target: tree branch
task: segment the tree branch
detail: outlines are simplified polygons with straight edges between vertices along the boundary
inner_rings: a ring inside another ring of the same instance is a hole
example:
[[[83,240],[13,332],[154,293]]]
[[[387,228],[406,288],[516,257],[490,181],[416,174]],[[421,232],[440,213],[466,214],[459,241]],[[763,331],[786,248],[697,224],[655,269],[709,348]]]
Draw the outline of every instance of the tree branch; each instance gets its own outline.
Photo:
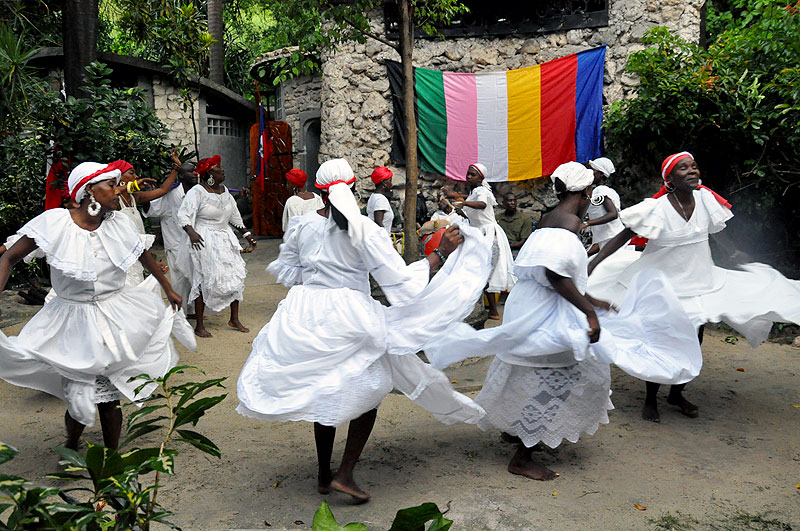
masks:
[[[390,47],[399,53],[400,53],[399,45],[370,32],[366,32],[359,27],[350,19],[346,17],[343,17],[343,20],[354,29],[360,33],[364,36],[369,37],[378,41]]]

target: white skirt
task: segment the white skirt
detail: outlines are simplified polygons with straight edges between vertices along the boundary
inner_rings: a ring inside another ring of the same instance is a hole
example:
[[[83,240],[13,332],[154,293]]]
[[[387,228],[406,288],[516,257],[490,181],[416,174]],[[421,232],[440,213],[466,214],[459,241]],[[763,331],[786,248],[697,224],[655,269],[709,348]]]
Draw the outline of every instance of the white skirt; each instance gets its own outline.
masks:
[[[246,265],[240,254],[241,247],[231,229],[219,230],[208,227],[198,226],[197,230],[204,240],[204,247],[198,250],[191,248],[192,270],[192,286],[187,302],[192,302],[202,294],[205,307],[212,312],[220,312],[233,302],[243,300],[243,295],[246,272]]]
[[[480,393],[475,401],[485,409],[487,415],[477,424],[482,430],[496,428],[520,438],[527,448],[541,442],[552,448],[558,447],[564,439],[576,443],[582,433],[593,435],[600,425],[609,423],[607,411],[613,409],[610,397],[610,373],[608,363],[590,359],[565,367],[547,368],[512,365],[495,357],[490,367]]]

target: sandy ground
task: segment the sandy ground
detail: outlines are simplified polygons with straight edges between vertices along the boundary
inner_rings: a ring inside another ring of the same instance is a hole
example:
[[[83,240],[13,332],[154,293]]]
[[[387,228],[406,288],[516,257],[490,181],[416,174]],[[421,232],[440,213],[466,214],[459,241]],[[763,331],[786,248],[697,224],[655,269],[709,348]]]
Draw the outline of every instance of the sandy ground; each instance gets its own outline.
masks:
[[[319,496],[315,490],[316,465],[311,426],[303,423],[275,424],[244,418],[235,413],[235,382],[255,336],[287,291],[262,272],[267,262],[277,254],[277,241],[261,241],[258,251],[245,256],[250,266],[241,320],[252,329],[248,335],[227,329],[225,313],[211,317],[209,327],[214,339],[200,340],[198,352],[181,351],[181,362],[200,366],[211,376],[228,376],[228,398],[200,421],[199,430],[221,446],[222,459],[210,458],[186,447],[178,458],[176,477],[168,478],[160,500],[177,513],[173,520],[184,529],[306,529],[322,499],[327,499],[340,523],[359,521],[374,529],[388,529],[396,510],[429,501],[448,508],[457,529],[798,529],[800,519],[800,349],[769,343],[754,351],[743,341],[729,345],[723,332],[708,331],[704,345],[705,365],[702,375],[687,388],[687,396],[701,406],[701,418],[688,419],[662,402],[662,423],[657,425],[639,419],[644,384],[614,370],[611,421],[594,435],[538,455],[562,476],[551,482],[535,482],[507,473],[505,467],[514,447],[501,441],[497,432],[483,432],[469,425],[444,427],[401,395],[391,394],[380,407],[377,424],[356,471],[359,483],[373,495],[371,503],[355,506],[343,495]],[[56,459],[49,449],[63,443],[63,404],[49,396],[0,382],[0,440],[20,449],[21,455],[2,469],[45,484],[44,475],[54,470]],[[475,396],[490,360],[483,359],[448,370],[457,387]],[[5,294],[3,327],[31,308],[15,306]],[[102,442],[98,424],[85,434],[89,441]],[[344,430],[340,430],[334,460],[342,453]],[[17,333],[22,323],[3,329],[9,335]]]

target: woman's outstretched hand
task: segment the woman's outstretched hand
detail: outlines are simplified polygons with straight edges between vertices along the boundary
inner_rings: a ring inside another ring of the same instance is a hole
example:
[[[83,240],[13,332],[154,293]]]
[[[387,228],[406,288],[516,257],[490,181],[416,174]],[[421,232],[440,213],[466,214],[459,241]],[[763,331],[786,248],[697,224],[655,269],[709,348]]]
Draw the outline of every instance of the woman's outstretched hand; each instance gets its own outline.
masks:
[[[457,226],[451,224],[445,231],[439,244],[438,248],[445,256],[449,256],[464,240],[464,238]]]
[[[201,235],[200,235],[192,228],[191,230],[187,229],[186,233],[187,232],[189,236],[191,245],[193,249],[197,250],[201,250],[204,246],[204,241]]]
[[[169,302],[173,309],[173,310],[177,311],[181,308],[182,302],[182,297],[173,290],[171,289],[166,291],[166,295]]]

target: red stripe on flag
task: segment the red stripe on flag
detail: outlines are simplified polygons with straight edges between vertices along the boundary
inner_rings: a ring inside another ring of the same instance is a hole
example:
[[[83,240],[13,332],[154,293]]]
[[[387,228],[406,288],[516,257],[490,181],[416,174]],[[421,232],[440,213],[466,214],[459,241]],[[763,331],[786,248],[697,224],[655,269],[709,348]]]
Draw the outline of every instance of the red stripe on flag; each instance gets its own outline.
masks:
[[[550,175],[560,164],[575,160],[575,91],[577,72],[577,56],[575,54],[541,64],[541,133],[542,175]]]

